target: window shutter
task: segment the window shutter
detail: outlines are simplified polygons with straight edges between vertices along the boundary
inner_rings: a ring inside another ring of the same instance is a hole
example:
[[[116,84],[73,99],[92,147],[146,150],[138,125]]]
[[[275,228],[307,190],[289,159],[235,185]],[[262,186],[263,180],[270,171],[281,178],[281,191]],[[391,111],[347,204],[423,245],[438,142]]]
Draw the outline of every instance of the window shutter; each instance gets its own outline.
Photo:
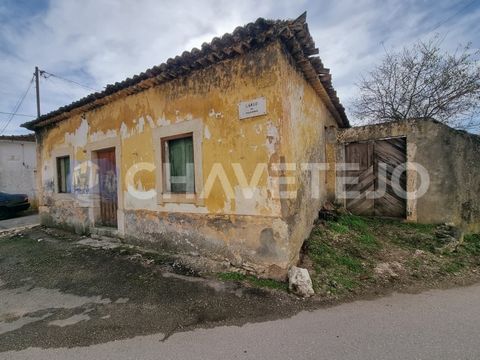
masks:
[[[186,138],[176,139],[168,141],[168,147],[170,166],[170,172],[171,192],[176,193],[194,193],[194,170],[193,147],[193,140],[191,136]]]

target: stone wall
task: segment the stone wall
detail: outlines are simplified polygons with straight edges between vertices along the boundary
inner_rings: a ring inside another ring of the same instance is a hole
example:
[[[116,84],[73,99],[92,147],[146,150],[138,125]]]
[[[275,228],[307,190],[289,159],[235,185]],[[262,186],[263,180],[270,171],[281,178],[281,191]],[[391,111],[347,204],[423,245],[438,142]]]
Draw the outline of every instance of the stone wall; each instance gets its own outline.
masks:
[[[339,151],[340,155],[344,143],[404,136],[407,138],[407,160],[421,165],[428,171],[430,183],[427,192],[420,199],[407,199],[407,220],[416,221],[423,223],[453,223],[467,231],[480,231],[480,136],[456,130],[433,120],[415,119],[411,120],[342,129],[338,133]],[[413,171],[407,171],[407,191],[413,191],[420,186],[420,177]],[[343,161],[341,154],[338,160]]]

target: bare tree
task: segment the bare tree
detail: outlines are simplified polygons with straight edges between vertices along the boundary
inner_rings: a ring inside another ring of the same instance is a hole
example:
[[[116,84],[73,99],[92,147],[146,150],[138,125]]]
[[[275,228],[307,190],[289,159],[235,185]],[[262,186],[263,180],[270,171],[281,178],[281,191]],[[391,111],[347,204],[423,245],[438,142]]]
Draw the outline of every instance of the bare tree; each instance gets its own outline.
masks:
[[[357,86],[360,94],[353,104],[353,113],[365,123],[375,123],[413,118],[432,118],[456,128],[466,129],[480,127],[480,50],[473,51],[470,46],[460,47],[453,53],[442,52],[440,48],[441,42],[437,36],[426,42],[420,41],[410,47],[406,47],[400,52],[387,52],[382,62],[371,71],[367,76],[363,76]]]

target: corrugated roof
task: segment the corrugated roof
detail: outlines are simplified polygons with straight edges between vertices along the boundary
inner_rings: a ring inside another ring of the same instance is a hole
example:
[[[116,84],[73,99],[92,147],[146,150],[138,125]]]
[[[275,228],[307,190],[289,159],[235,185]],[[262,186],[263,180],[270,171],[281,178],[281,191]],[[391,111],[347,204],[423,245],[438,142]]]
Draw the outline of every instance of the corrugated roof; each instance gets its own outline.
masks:
[[[330,71],[324,67],[320,57],[314,56],[319,52],[310,34],[306,20],[306,12],[294,20],[268,20],[261,18],[242,27],[237,27],[232,34],[227,33],[220,38],[216,37],[209,43],[204,43],[200,49],[194,48],[190,52],[184,51],[182,55],[171,58],[161,65],[155,66],[138,75],[136,75],[121,82],[106,86],[105,90],[94,93],[22,125],[24,127],[32,131],[63,120],[69,117],[69,112],[75,109],[86,111],[95,108],[113,100],[116,93],[135,94],[148,88],[188,74],[191,72],[240,55],[250,50],[264,46],[272,41],[281,40],[306,78],[325,102],[327,106],[341,127],[350,127],[349,122],[344,109],[332,85]]]

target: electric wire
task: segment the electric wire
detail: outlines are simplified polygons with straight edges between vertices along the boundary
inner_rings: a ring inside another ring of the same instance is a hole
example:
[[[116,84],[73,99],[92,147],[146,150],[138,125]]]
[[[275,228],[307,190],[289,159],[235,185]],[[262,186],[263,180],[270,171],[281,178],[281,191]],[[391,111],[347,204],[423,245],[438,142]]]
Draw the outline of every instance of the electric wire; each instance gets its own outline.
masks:
[[[0,111],[0,114],[11,115],[13,114],[15,116],[27,117],[36,118],[36,116],[35,115],[21,114],[17,113],[7,112]]]
[[[478,0],[474,0],[468,3],[453,14],[439,23],[435,26],[429,31],[425,34],[428,34],[436,30],[446,23],[448,22],[460,14],[468,8]]]
[[[34,81],[34,77],[33,75],[26,90],[17,102],[13,111],[0,131],[0,135],[2,135],[11,122],[14,117],[17,113],[31,88]]]
[[[45,77],[43,78],[53,77],[57,78],[66,82],[72,83],[85,89],[97,92],[98,90],[96,89],[80,83],[76,81],[69,79],[63,77],[46,71],[44,70],[40,70],[40,75],[43,76]]]

